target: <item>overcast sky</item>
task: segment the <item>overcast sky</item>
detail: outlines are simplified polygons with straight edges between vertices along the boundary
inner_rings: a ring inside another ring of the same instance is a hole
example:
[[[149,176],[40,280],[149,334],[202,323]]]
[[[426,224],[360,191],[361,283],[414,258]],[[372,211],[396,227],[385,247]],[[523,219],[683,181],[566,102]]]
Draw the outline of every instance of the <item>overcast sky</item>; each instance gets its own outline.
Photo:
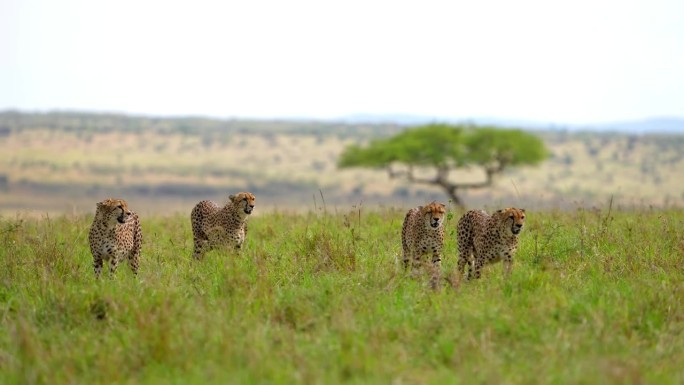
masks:
[[[661,116],[684,117],[684,0],[572,0],[362,1],[243,0],[239,1],[63,0],[0,0],[0,109],[101,111],[153,115],[191,115],[262,118],[283,117],[335,118],[352,114],[405,114],[441,118],[497,118],[575,124],[630,120]]]

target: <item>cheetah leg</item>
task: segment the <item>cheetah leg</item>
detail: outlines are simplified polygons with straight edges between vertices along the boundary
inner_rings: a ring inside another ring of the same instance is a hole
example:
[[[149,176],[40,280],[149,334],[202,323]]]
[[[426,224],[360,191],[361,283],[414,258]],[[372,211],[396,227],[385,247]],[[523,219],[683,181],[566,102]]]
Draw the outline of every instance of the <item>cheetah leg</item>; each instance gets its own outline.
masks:
[[[194,248],[193,257],[197,260],[201,260],[209,248],[209,244],[208,240],[200,239],[196,239],[194,244]]]
[[[469,276],[470,274],[470,268],[471,264],[469,260],[468,254],[464,253],[466,252],[461,252],[460,254],[459,252],[459,257],[457,269],[458,273],[457,274],[457,282],[461,282],[460,281],[464,274],[465,269],[465,265],[468,264],[469,266]]]
[[[506,256],[503,262],[504,264],[504,273],[506,278],[510,277],[512,270],[512,259],[510,255],[506,255]]]
[[[425,253],[417,250],[413,250],[412,254],[411,265],[411,275],[415,277],[417,273],[421,268],[422,264],[422,255]]]
[[[193,254],[193,258],[197,260],[201,260],[203,257],[204,253],[200,248],[196,246],[194,251]]]
[[[137,275],[139,266],[139,253],[129,253],[129,265],[134,274]]]
[[[116,272],[118,265],[120,259],[118,255],[114,255],[110,260],[110,274],[112,275]]]
[[[441,255],[437,252],[433,253],[431,272],[430,284],[431,288],[435,290],[439,288],[439,284],[441,276]]]
[[[482,259],[478,259],[476,258],[475,260],[470,262],[470,264],[468,274],[468,280],[475,279],[480,279],[481,275],[481,270],[484,264]]]
[[[402,257],[404,269],[405,271],[408,269],[410,260],[410,251],[406,248],[408,247],[404,246],[402,254]]]
[[[197,245],[195,245],[193,253],[193,258],[197,260],[201,260],[203,255],[203,254],[200,249]]]
[[[95,256],[94,254],[94,261],[93,263],[94,271],[96,278],[99,278],[101,274],[103,266],[103,259],[101,255],[100,254],[96,254]]]
[[[459,257],[457,267],[458,274],[457,275],[457,282],[460,282],[464,275],[465,269],[465,265],[468,264],[469,268],[468,278],[470,275],[470,271],[472,267],[473,250],[471,246],[465,245],[459,245]]]
[[[197,260],[201,260],[208,248],[209,239],[207,235],[201,228],[201,220],[197,220],[197,221],[193,219],[192,224],[193,240],[194,244],[193,257]]]

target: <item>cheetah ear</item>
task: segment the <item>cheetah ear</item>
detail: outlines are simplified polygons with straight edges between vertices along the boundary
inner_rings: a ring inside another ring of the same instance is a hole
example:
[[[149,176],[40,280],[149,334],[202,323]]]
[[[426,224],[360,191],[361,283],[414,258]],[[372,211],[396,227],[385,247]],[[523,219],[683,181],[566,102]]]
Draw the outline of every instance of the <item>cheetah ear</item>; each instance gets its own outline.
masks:
[[[235,202],[234,201],[236,197],[236,196],[232,194],[230,196],[229,194],[229,199],[231,202]]]
[[[525,209],[521,209],[522,212],[525,213]]]
[[[501,213],[505,210],[502,209],[500,209],[496,211],[498,212],[496,213]]]

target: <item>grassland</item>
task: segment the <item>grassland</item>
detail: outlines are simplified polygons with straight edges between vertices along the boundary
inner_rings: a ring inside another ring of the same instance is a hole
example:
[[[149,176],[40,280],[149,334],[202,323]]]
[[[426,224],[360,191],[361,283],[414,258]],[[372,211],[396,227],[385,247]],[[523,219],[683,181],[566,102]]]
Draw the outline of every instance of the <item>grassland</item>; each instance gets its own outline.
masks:
[[[501,265],[486,268],[483,279],[432,292],[424,279],[407,277],[396,263],[403,210],[354,206],[337,213],[320,206],[314,211],[296,214],[271,211],[252,218],[247,246],[239,256],[216,250],[200,262],[192,261],[190,228],[187,216],[143,216],[144,244],[140,274],[135,278],[124,264],[113,278],[94,280],[86,237],[91,218],[90,214],[35,218],[11,215],[0,218],[0,377],[2,384],[83,383],[88,384],[211,383],[333,384],[337,383],[424,384],[442,383],[557,384],[682,384],[684,378],[684,211],[677,209],[530,211],[512,276],[504,280]],[[447,223],[449,236],[443,270],[449,276],[457,263],[453,231],[460,212],[453,211]]]

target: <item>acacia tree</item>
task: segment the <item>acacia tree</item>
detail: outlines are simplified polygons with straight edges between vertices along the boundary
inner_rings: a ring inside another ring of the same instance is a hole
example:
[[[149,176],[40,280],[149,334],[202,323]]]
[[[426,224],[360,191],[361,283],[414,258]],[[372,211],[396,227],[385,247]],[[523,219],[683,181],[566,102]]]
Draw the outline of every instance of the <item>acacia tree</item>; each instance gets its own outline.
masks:
[[[339,168],[360,167],[386,169],[390,178],[402,177],[412,183],[420,183],[440,186],[454,203],[462,207],[463,203],[458,193],[462,190],[488,187],[493,184],[495,177],[510,167],[537,164],[546,159],[547,151],[542,141],[537,137],[519,130],[464,125],[430,124],[409,129],[391,138],[374,140],[366,146],[350,145],[343,151],[338,162]],[[449,178],[450,172],[457,169],[463,169],[477,167],[485,171],[483,180],[472,183],[460,183]],[[420,177],[415,174],[416,168],[426,168],[434,170],[433,177]]]

